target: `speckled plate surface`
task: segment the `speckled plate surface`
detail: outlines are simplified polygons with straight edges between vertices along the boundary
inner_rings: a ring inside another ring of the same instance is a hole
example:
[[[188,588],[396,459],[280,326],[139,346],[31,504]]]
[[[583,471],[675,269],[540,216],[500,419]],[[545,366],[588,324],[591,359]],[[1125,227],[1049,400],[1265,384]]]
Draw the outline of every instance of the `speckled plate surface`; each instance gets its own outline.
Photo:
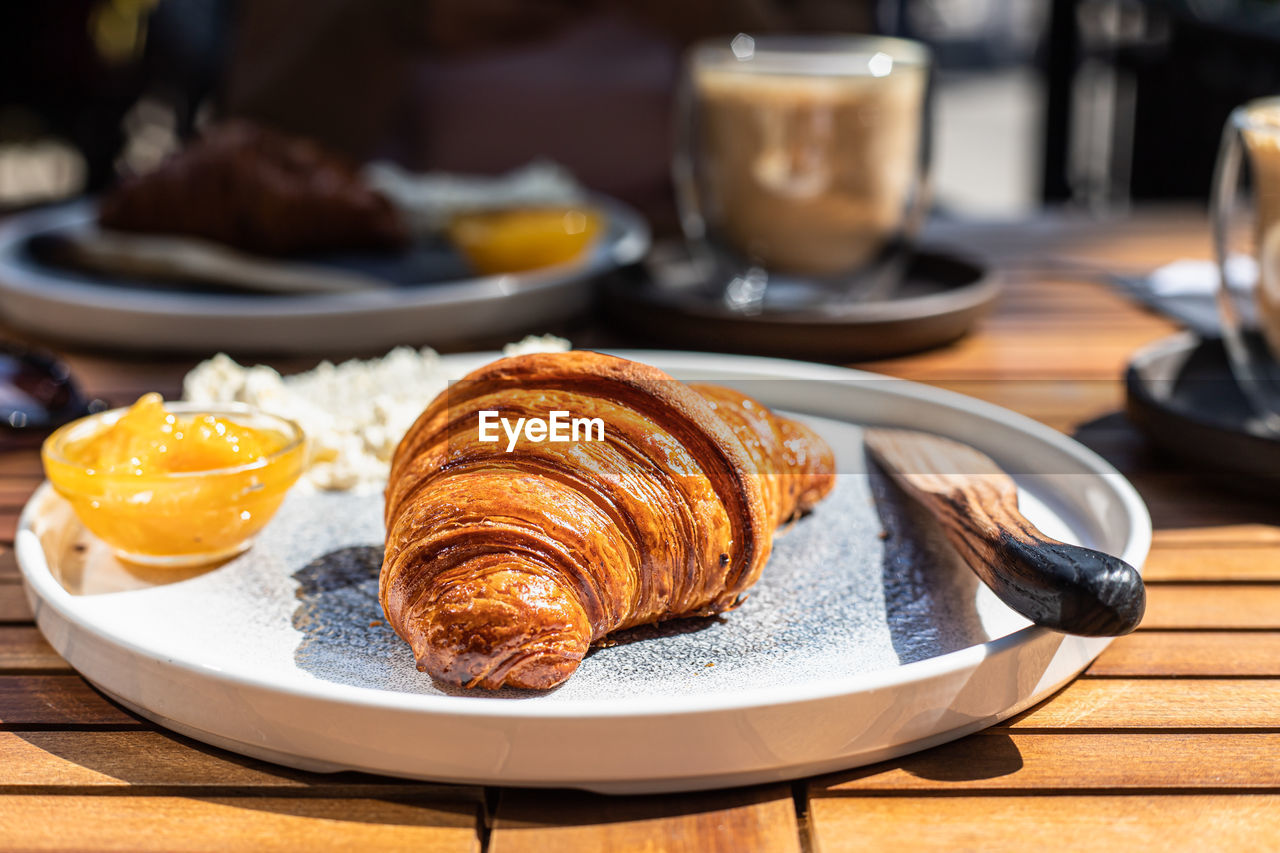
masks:
[[[858,423],[891,423],[945,432],[989,452],[1020,480],[1024,513],[1053,536],[1113,552],[1141,566],[1151,531],[1142,503],[1123,478],[1081,445],[1017,415],[953,394],[837,368],[744,357],[622,352],[684,378],[725,381],[811,422],[836,448],[840,474],[834,494],[778,537],[767,571],[742,607],[717,619],[687,620],[629,632],[591,653],[567,684],[543,695],[509,691],[484,695],[440,688],[415,670],[409,649],[383,623],[376,596],[382,537],[380,495],[295,491],[249,553],[215,569],[174,574],[124,567],[79,526],[68,508],[46,485],[34,496],[21,521],[17,550],[39,625],[55,648],[101,689],[142,714],[193,737],[251,755],[313,770],[355,769],[456,782],[570,786],[613,792],[695,789],[789,778],[866,763],[944,741],[997,722],[1037,701],[1075,675],[1105,647],[1107,640],[1068,637],[1029,626],[978,583],[922,516],[864,459]],[[458,357],[482,364],[490,355]]]

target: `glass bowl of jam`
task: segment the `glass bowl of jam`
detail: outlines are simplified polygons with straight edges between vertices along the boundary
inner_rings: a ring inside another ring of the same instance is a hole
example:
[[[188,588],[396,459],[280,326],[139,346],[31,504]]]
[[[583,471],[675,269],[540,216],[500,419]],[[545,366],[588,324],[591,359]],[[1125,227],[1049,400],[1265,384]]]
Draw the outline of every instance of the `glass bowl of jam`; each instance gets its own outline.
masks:
[[[295,422],[247,406],[164,403],[159,394],[146,394],[130,407],[102,412],[77,420],[57,430],[43,443],[42,456],[46,476],[89,531],[109,545],[121,559],[150,566],[191,566],[226,560],[248,548],[255,534],[270,520],[309,462],[306,436]]]

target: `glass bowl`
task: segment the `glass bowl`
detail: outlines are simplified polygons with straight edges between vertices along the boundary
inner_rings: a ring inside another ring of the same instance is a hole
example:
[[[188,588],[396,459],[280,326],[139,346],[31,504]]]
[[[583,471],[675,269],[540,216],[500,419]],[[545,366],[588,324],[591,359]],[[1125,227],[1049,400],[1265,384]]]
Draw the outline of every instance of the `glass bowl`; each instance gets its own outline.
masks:
[[[244,465],[179,472],[101,472],[70,459],[66,451],[70,443],[81,441],[114,424],[128,409],[114,409],[79,419],[55,431],[43,444],[42,455],[45,471],[55,490],[68,501],[82,523],[124,560],[150,566],[173,567],[199,565],[227,559],[248,549],[255,534],[271,519],[307,464],[307,440],[300,426],[293,421],[238,404],[214,405],[166,402],[165,410],[179,416],[213,415],[252,430],[277,432],[284,440],[279,448]]]

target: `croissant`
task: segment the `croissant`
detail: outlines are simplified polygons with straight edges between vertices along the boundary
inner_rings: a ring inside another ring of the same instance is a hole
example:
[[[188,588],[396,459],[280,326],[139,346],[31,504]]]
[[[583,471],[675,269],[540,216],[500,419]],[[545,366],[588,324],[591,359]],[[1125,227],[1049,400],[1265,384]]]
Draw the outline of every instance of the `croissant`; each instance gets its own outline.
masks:
[[[240,119],[220,122],[153,171],[126,179],[101,201],[98,220],[104,227],[123,231],[186,235],[211,240],[251,252],[272,255],[353,249],[396,249],[407,243],[407,232],[398,212],[385,197],[366,185],[353,165],[308,139],[292,136]]]
[[[811,509],[834,485],[833,456],[824,441],[803,424],[775,416],[754,399],[724,387],[683,385],[656,368],[603,354],[571,352],[510,357],[475,371],[435,399],[404,436],[393,458],[385,506],[387,544],[380,576],[380,600],[390,625],[411,646],[419,668],[441,682],[470,687],[547,689],[569,678],[593,643],[611,632],[668,619],[715,614],[732,609],[758,578],[771,550],[775,526]],[[508,453],[508,440],[484,441],[479,413],[544,419],[557,410],[603,421],[603,440],[560,442],[523,440]]]

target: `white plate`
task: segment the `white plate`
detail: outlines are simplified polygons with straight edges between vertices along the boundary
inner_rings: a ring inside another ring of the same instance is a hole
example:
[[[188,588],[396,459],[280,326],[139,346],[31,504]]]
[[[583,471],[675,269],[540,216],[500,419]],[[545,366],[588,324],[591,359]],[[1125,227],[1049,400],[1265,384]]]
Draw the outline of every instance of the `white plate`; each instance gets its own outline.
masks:
[[[606,234],[586,261],[524,273],[405,285],[373,291],[295,295],[203,293],[117,285],[40,262],[29,252],[32,237],[81,229],[95,217],[92,203],[85,201],[35,210],[10,217],[0,224],[0,312],[8,322],[40,336],[115,348],[196,351],[238,350],[265,353],[314,354],[383,350],[401,344],[445,347],[476,338],[496,338],[546,326],[582,311],[589,303],[593,276],[639,260],[650,246],[649,228],[637,212],[615,200],[594,195],[592,202],[607,218]]]
[[[1011,716],[1064,685],[1104,649],[1109,640],[1066,636],[1031,626],[1004,606],[923,526],[918,514],[892,496],[882,475],[865,473],[857,423],[895,424],[943,432],[989,452],[1019,479],[1024,513],[1054,537],[1106,550],[1140,567],[1150,544],[1150,521],[1139,497],[1123,477],[1083,446],[1031,420],[957,394],[855,371],[775,360],[686,353],[622,352],[685,379],[709,379],[737,385],[776,408],[802,414],[834,443],[841,472],[835,494],[776,540],[775,555],[745,605],[718,620],[637,630],[640,640],[595,651],[563,687],[547,694],[483,695],[441,690],[415,671],[409,650],[382,624],[375,597],[382,497],[295,492],[249,553],[215,570],[187,577],[126,570],[82,530],[47,485],[33,497],[20,522],[16,549],[38,623],[53,647],[100,689],[149,718],[195,738],[250,755],[312,770],[353,769],[451,782],[576,787],[619,793],[699,789],[793,778],[877,761],[959,737]],[[493,355],[454,356],[474,367]]]

